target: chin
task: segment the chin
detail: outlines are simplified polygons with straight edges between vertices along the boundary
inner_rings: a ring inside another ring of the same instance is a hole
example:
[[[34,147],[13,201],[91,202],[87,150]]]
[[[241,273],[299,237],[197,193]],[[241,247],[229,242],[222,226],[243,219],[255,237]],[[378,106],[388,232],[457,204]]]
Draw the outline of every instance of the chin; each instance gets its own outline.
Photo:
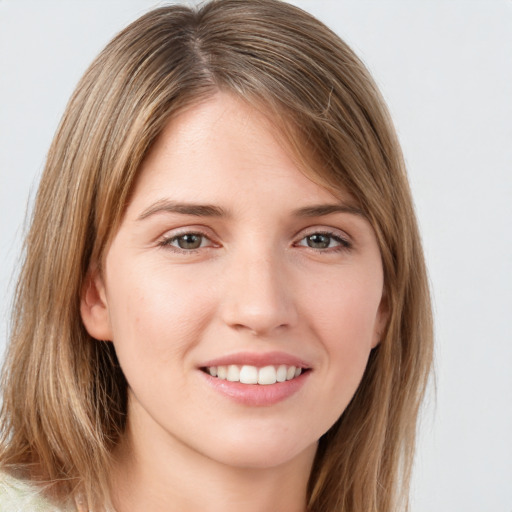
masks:
[[[271,432],[242,436],[239,432],[232,436],[226,433],[221,441],[217,442],[209,451],[209,457],[226,465],[243,469],[268,469],[286,464],[298,458],[311,455],[313,458],[318,442],[315,438],[310,444],[304,442],[305,436],[295,436],[285,432],[280,435],[275,435]]]

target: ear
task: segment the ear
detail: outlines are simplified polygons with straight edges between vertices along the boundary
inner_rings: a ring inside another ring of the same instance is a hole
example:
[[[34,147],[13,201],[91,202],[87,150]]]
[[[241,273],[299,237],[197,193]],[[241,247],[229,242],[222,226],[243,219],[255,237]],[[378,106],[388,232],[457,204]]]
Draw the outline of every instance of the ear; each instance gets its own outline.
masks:
[[[95,339],[107,341],[113,339],[105,286],[99,271],[97,268],[91,268],[87,273],[82,292],[80,308],[82,320],[89,334]]]
[[[386,293],[384,292],[378,309],[376,318],[375,325],[371,347],[372,349],[379,345],[385,333],[390,314],[389,309],[389,304],[387,298]]]

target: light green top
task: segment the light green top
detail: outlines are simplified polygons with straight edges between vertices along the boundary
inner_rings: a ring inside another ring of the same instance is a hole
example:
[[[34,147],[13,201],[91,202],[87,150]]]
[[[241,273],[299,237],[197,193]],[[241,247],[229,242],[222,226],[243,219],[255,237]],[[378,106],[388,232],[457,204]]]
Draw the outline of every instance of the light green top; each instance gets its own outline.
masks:
[[[26,482],[17,479],[0,471],[0,512],[71,512],[72,508],[61,508],[49,503],[46,499],[41,496],[40,490]]]

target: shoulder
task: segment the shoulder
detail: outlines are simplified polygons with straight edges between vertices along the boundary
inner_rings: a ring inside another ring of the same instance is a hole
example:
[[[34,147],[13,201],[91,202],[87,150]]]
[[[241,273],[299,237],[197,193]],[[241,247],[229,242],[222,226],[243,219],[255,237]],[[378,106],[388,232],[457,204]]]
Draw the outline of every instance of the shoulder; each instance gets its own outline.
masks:
[[[42,497],[40,491],[36,488],[28,483],[17,479],[4,472],[0,472],[0,512],[68,512],[64,509],[58,508],[50,503]]]

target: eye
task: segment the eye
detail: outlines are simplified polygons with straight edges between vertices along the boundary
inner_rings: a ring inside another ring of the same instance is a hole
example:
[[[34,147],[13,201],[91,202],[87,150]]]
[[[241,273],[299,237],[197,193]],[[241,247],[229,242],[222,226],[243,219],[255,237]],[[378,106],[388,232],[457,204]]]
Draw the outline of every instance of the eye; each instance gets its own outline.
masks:
[[[213,244],[209,238],[200,233],[188,232],[166,238],[161,242],[161,246],[173,248],[178,250],[189,251],[196,250],[200,248],[212,246]]]
[[[337,250],[349,249],[351,245],[349,241],[336,234],[329,232],[316,232],[306,236],[300,240],[297,244],[299,246],[307,247],[318,250],[332,249]]]

